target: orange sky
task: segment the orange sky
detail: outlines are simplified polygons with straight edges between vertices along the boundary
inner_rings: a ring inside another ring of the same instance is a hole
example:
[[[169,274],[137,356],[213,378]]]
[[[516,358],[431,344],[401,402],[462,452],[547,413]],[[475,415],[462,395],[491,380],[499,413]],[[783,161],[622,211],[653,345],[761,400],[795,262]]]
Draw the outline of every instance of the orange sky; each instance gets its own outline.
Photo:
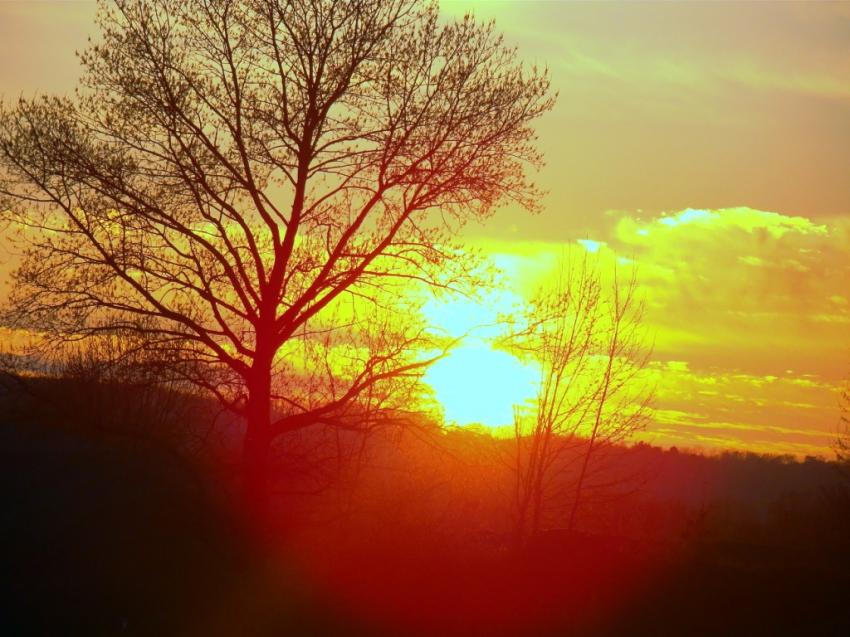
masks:
[[[561,99],[540,124],[540,143],[549,163],[538,179],[548,193],[542,214],[532,217],[512,209],[501,210],[487,225],[467,228],[468,239],[508,265],[508,286],[518,295],[533,288],[544,274],[539,264],[585,238],[600,243],[599,257],[634,261],[650,308],[647,324],[656,337],[654,370],[658,381],[657,417],[644,438],[667,444],[826,454],[837,422],[837,387],[850,371],[850,12],[850,3],[605,3],[442,0],[448,16],[472,9],[479,17],[492,18],[524,59],[548,65]],[[0,34],[4,61],[0,66],[0,91],[6,99],[37,91],[68,92],[79,74],[73,52],[85,45],[95,11],[91,2],[6,2],[0,2]]]

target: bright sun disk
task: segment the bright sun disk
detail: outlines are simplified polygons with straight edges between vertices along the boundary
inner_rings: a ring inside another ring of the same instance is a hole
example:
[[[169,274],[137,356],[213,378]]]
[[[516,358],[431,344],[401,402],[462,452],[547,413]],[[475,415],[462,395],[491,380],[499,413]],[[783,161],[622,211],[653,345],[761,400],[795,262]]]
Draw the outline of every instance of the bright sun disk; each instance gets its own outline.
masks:
[[[493,427],[509,425],[513,422],[514,405],[521,405],[533,397],[539,378],[539,371],[506,352],[493,349],[485,343],[465,345],[454,350],[445,358],[434,364],[427,372],[424,379],[434,390],[437,399],[444,409],[446,421],[460,425],[481,424]]]

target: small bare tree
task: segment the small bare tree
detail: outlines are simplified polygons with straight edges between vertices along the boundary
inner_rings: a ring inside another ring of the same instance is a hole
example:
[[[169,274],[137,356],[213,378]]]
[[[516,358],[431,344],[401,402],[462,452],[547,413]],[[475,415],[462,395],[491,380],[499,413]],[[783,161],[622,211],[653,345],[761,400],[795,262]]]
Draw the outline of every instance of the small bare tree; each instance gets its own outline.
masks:
[[[456,288],[469,279],[469,259],[451,245],[450,236],[468,218],[484,218],[506,200],[533,209],[538,193],[525,177],[527,167],[540,165],[531,123],[554,104],[545,72],[524,68],[493,28],[470,19],[440,21],[436,4],[414,0],[193,0],[101,0],[99,11],[100,40],[81,55],[86,74],[75,99],[27,99],[0,113],[1,210],[22,226],[30,247],[19,270],[7,322],[63,336],[83,336],[116,329],[138,331],[153,348],[184,364],[185,375],[244,418],[243,468],[246,497],[259,505],[267,499],[270,450],[275,439],[320,420],[330,421],[376,385],[424,367],[419,328],[401,329],[371,352],[359,351],[332,391],[310,402],[288,392],[304,378],[293,379],[295,341],[310,344],[334,326],[323,319],[347,303],[358,309],[350,324],[361,324],[402,282]]]
[[[537,396],[527,413],[517,412],[515,419],[514,473],[515,542],[520,547],[528,536],[539,533],[550,508],[565,514],[567,528],[574,528],[594,461],[603,449],[625,440],[645,425],[652,393],[640,377],[648,361],[649,351],[642,330],[643,306],[636,296],[636,282],[634,275],[625,282],[621,282],[615,267],[610,287],[606,286],[599,271],[585,260],[579,265],[568,265],[561,268],[553,285],[542,289],[516,321],[505,344],[539,364],[542,375]],[[572,488],[568,494],[562,487],[570,477]]]
[[[850,383],[842,391],[840,399],[840,412],[839,431],[835,443],[834,448],[838,461],[850,478]]]

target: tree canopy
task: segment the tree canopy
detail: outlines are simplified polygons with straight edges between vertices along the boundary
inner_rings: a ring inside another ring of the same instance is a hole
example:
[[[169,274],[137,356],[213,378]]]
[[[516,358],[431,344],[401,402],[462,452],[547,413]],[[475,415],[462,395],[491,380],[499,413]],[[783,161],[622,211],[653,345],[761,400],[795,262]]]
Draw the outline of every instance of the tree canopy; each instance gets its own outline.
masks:
[[[382,381],[403,376],[422,365],[422,327],[400,323],[370,339],[368,352],[355,343],[346,374],[331,373],[341,385],[317,402],[272,391],[275,365],[288,358],[278,371],[292,374],[293,358],[281,355],[294,338],[315,344],[315,336],[355,325],[375,328],[375,316],[386,317],[401,283],[417,282],[436,288],[457,288],[472,275],[469,259],[451,240],[452,233],[469,218],[485,218],[499,205],[511,201],[533,210],[539,194],[525,174],[541,163],[531,123],[554,105],[546,72],[523,65],[494,29],[467,16],[459,20],[441,20],[436,4],[405,0],[250,0],[146,1],[101,2],[98,13],[99,37],[80,56],[85,72],[76,96],[23,99],[0,113],[0,184],[4,213],[22,226],[28,249],[18,272],[6,322],[71,337],[119,329],[138,332],[249,422],[248,439],[265,449],[276,433],[303,426],[342,408]]]

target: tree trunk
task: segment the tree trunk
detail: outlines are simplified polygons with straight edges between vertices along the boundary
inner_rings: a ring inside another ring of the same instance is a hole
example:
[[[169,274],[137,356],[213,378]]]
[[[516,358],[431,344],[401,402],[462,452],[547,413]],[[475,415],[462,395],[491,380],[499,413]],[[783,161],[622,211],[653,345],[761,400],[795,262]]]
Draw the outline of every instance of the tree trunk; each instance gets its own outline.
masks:
[[[619,341],[619,318],[616,318],[612,339],[608,349],[608,356],[606,370],[603,379],[590,438],[588,442],[588,448],[583,460],[577,482],[574,501],[570,513],[568,527],[570,531],[575,530],[575,523],[582,493],[583,484],[586,476],[589,463],[602,421],[602,415],[608,398],[608,394],[611,384],[611,377],[614,359],[616,354]]]
[[[257,355],[252,370],[252,374],[248,384],[248,396],[246,408],[246,431],[243,444],[242,463],[242,483],[244,503],[260,523],[266,522],[269,508],[271,472],[270,456],[272,439],[271,422],[271,367],[272,357]]]

